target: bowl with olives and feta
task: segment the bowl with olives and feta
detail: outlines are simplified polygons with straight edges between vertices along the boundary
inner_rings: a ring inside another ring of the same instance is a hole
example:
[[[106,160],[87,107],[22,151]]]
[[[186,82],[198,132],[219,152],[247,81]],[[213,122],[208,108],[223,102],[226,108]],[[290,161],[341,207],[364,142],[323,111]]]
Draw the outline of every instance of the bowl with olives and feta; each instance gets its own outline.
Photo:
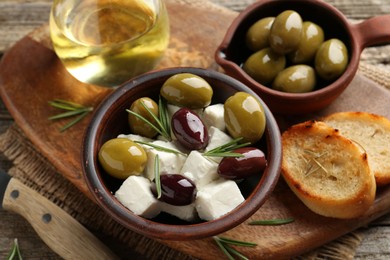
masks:
[[[281,158],[281,145],[279,128],[271,112],[262,100],[252,91],[240,82],[224,74],[214,71],[196,68],[173,68],[148,73],[129,81],[109,95],[98,107],[85,134],[83,149],[83,169],[85,178],[91,192],[99,205],[111,216],[127,228],[152,238],[176,240],[187,240],[208,237],[227,231],[243,222],[259,209],[273,191],[279,177]]]
[[[303,114],[317,111],[327,106],[337,98],[347,87],[354,77],[357,71],[361,52],[366,46],[388,42],[390,37],[388,30],[381,25],[389,22],[389,16],[385,15],[372,18],[357,24],[350,23],[344,15],[334,7],[324,1],[316,0],[261,0],[247,7],[244,11],[240,13],[227,30],[225,37],[216,51],[215,56],[216,61],[228,74],[244,83],[262,97],[273,113],[281,114]]]

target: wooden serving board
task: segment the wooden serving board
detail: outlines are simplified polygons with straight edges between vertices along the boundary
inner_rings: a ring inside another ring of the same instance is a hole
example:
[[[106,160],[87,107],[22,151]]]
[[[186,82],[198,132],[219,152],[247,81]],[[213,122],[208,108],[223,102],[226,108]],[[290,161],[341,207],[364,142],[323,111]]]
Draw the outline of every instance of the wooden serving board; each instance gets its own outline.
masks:
[[[102,99],[109,94],[111,90],[81,83],[70,76],[66,71],[51,48],[47,26],[43,26],[26,36],[12,47],[4,56],[0,65],[0,93],[5,104],[19,126],[42,154],[57,168],[58,172],[68,179],[87,196],[92,198],[82,177],[81,162],[81,147],[83,135],[91,116],[62,134],[57,130],[64,122],[51,122],[47,118],[59,112],[48,105],[48,101],[57,98],[70,100],[87,105],[97,106]],[[284,218],[295,218],[293,223],[281,226],[249,226],[245,222],[224,234],[224,236],[257,243],[255,248],[239,248],[241,252],[251,258],[286,258],[298,255],[322,245],[367,223],[390,211],[390,187],[384,187],[378,190],[376,203],[362,218],[351,220],[338,220],[319,216],[313,213],[302,204],[287,187],[281,179],[274,192],[268,200],[249,220]],[[214,51],[222,40],[226,30],[237,14],[204,1],[169,0],[167,4],[170,16],[171,32],[171,41],[170,46],[160,67],[190,66],[217,69],[214,59]],[[375,104],[383,104],[390,101],[390,93],[361,75],[357,75],[351,85],[337,101],[321,113],[326,114],[334,111],[349,110],[364,110],[390,117],[390,111],[383,105],[373,107],[371,101],[375,100]],[[206,259],[224,257],[221,252],[210,238],[196,241],[160,241],[168,246],[199,258]],[[289,118],[278,117],[282,129],[294,122],[306,120],[302,117]],[[313,119],[320,114],[305,116]]]

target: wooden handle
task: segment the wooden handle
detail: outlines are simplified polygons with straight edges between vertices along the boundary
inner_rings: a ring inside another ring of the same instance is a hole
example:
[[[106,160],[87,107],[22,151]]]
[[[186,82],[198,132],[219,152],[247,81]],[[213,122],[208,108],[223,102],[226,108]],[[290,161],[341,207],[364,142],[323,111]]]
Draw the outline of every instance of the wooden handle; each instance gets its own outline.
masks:
[[[7,210],[12,211],[24,217],[32,226],[41,238],[52,250],[65,259],[119,259],[107,247],[82,225],[59,207],[35,191],[29,188],[16,179],[12,178],[9,183],[4,195],[3,208]]]

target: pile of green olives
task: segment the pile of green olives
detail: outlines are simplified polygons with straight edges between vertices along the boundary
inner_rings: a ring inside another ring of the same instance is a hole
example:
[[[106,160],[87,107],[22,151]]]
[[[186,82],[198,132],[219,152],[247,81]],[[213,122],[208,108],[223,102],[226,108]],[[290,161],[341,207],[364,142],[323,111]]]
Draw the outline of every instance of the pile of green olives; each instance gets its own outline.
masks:
[[[335,38],[325,39],[324,32],[320,26],[310,21],[304,21],[298,12],[291,10],[286,10],[274,17],[266,17],[259,20],[252,25],[246,33],[245,43],[247,48],[251,50],[252,53],[243,64],[243,70],[256,81],[264,85],[271,87],[276,90],[293,93],[303,93],[313,91],[316,87],[318,82],[318,78],[329,83],[341,76],[345,70],[348,64],[348,51],[346,45],[340,40]]]

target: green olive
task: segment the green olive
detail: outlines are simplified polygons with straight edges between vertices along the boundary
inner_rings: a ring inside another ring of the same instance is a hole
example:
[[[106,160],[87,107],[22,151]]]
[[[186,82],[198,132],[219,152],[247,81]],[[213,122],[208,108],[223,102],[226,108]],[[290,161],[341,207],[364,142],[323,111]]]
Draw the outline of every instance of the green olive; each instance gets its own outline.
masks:
[[[147,157],[146,153],[142,147],[136,143],[128,139],[122,138],[115,138],[109,140],[103,144],[99,151],[98,158],[101,165],[106,172],[110,175],[116,178],[121,179],[125,179],[132,175],[140,175],[143,171],[147,162]]]
[[[269,39],[270,47],[276,52],[280,54],[286,54],[295,50],[298,46],[301,39],[302,27],[302,19],[300,15],[296,12],[291,10],[287,10],[279,14],[275,19],[271,28]]]
[[[248,30],[246,34],[246,45],[249,49],[253,51],[257,51],[269,46],[269,40],[268,40],[270,32],[270,29],[275,18],[276,17],[267,17],[259,20],[251,26]]]
[[[270,48],[265,48],[251,55],[245,62],[243,66],[243,70],[251,77],[255,80],[264,85],[271,83],[278,73],[284,69],[286,64],[286,60],[285,56],[277,54]]]
[[[303,22],[302,37],[299,44],[297,49],[293,52],[289,54],[289,58],[292,62],[296,64],[307,63],[311,62],[314,58],[317,50],[324,40],[324,33],[322,28],[316,24],[311,22]]]
[[[243,138],[242,142],[249,142],[253,144],[260,140],[263,135],[265,129],[266,123],[266,119],[263,107],[257,99],[251,95],[245,92],[238,92],[227,99],[224,104],[224,118],[228,132],[234,138]]]
[[[150,113],[151,111],[157,118],[159,114],[159,110],[158,106],[155,101],[147,97],[142,97],[133,102],[130,108],[130,110],[134,112],[148,120],[151,124],[157,125],[157,123],[153,117]],[[139,118],[134,115],[129,113],[128,118],[130,129],[132,133],[140,135],[151,138],[157,135],[157,131],[147,123],[143,120]],[[149,111],[145,108],[146,106],[149,110]]]
[[[326,80],[333,80],[339,77],[345,70],[347,66],[348,62],[348,51],[344,43],[338,39],[333,38],[322,43],[317,51],[315,58],[315,67],[316,71],[320,77]]]
[[[315,70],[311,67],[307,65],[295,65],[287,68],[278,74],[273,83],[272,87],[277,90],[285,92],[296,93],[302,93],[309,92],[313,90],[316,84],[316,77]]]
[[[207,106],[211,103],[213,92],[212,88],[207,81],[200,77],[196,75],[189,73],[181,73],[172,76],[164,83],[160,91],[161,96],[165,98],[171,104],[189,108],[192,109],[196,109],[203,108]]]

